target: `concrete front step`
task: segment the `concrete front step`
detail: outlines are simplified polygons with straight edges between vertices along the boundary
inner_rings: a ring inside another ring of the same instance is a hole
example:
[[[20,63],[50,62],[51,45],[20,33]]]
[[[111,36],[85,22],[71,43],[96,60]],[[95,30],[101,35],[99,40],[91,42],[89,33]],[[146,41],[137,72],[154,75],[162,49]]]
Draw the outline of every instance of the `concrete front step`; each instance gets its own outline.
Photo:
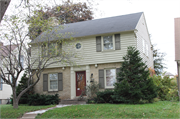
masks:
[[[86,101],[79,101],[75,99],[68,99],[66,100],[61,100],[60,104],[86,104]]]

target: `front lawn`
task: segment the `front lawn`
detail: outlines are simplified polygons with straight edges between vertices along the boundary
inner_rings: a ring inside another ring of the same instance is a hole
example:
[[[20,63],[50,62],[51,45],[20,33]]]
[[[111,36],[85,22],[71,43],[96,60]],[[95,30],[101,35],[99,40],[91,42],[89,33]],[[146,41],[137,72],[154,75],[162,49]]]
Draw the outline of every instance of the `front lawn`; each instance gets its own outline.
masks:
[[[97,104],[81,105],[77,105],[60,108],[55,108],[57,109],[50,110],[42,114],[37,116],[36,118],[180,118],[180,102],[160,101],[161,102],[157,102],[150,104],[139,104],[135,105],[125,104]]]
[[[13,106],[11,105],[0,105],[0,118],[17,118],[22,117],[24,113],[38,110],[44,109],[48,108],[56,106],[55,105],[41,106],[35,106],[21,105],[17,108],[19,109],[13,109]]]

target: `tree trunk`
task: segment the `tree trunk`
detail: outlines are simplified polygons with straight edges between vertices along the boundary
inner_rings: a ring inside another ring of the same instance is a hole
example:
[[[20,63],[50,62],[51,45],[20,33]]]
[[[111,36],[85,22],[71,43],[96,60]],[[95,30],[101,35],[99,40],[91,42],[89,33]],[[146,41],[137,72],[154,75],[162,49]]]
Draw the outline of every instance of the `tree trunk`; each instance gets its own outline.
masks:
[[[16,92],[16,87],[11,88],[13,89],[13,108],[16,109],[18,108],[18,101],[20,100],[17,99]]]

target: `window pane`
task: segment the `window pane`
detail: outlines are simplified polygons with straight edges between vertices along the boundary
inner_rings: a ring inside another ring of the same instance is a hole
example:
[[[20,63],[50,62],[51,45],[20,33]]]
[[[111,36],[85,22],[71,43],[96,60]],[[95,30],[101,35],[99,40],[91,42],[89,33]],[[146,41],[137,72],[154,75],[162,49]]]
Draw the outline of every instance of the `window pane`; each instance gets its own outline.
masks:
[[[112,36],[105,36],[104,38],[103,36],[104,43],[112,43]]]
[[[104,50],[113,49],[113,43],[107,43],[109,44],[104,44]]]
[[[58,74],[49,74],[50,84],[50,89],[58,89]]]
[[[50,81],[50,89],[57,89],[58,87],[58,81],[56,80],[54,81]]]
[[[51,80],[58,80],[58,74],[57,73],[55,74],[49,74],[50,81]]]
[[[106,86],[113,86],[113,85],[116,81],[116,69],[108,69],[110,70],[106,70]]]
[[[104,44],[103,42],[104,46],[104,50],[114,49],[113,48],[113,43],[112,36],[105,36],[104,38],[103,36],[103,40]]]

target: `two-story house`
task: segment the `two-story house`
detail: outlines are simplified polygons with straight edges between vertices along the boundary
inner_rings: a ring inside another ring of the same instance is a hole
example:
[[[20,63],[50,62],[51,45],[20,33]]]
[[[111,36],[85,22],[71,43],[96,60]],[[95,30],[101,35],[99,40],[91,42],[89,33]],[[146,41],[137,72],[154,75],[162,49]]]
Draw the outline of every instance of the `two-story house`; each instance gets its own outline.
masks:
[[[61,99],[72,99],[80,95],[82,90],[83,90],[84,86],[89,85],[92,80],[97,81],[100,85],[100,89],[111,89],[115,86],[112,85],[116,82],[116,74],[120,67],[123,61],[123,56],[126,56],[128,46],[134,46],[140,51],[140,55],[146,63],[149,68],[153,68],[153,56],[152,47],[146,22],[145,17],[143,12],[139,12],[141,13],[137,13],[119,16],[93,20],[74,23],[64,25],[64,29],[56,29],[55,34],[60,34],[69,32],[73,32],[72,37],[76,39],[77,42],[74,45],[74,51],[76,51],[82,59],[80,60],[75,60],[78,66],[74,66],[66,64],[53,64],[49,66],[42,73],[40,81],[35,85],[34,89],[36,93],[45,94],[53,94],[58,93]],[[36,42],[43,42],[43,38],[47,36],[43,33],[31,42],[31,54],[32,58],[37,56],[37,53],[43,51],[43,46],[41,49],[37,47]],[[65,46],[63,43],[61,48],[64,50]],[[50,42],[54,40],[53,38],[49,40]]]
[[[180,18],[175,18],[174,22],[175,20],[174,24],[175,22],[174,26],[175,24],[175,60],[177,63],[177,72],[178,76],[177,81],[178,85],[178,89],[179,93],[178,91],[179,97],[180,100]]]
[[[12,94],[12,90],[11,86],[5,83],[1,78],[0,76],[1,81],[0,86],[0,104],[6,104],[10,98]],[[4,45],[1,41],[0,43],[0,66],[3,70],[4,74],[5,73],[7,72],[6,76],[7,74],[7,76],[10,75],[6,70],[6,66],[7,67],[10,65],[5,65],[4,61],[5,62],[10,60],[4,59],[9,56],[7,55],[11,53],[9,53],[10,49],[10,45]],[[13,54],[17,55],[15,56],[18,57],[18,47],[15,45],[11,45],[11,52],[12,50]],[[20,62],[23,67],[27,67],[26,66],[24,62],[24,57],[22,54],[20,57]],[[17,81],[16,86],[17,86],[23,75],[24,71],[22,71],[19,76]],[[11,77],[11,81],[12,81],[12,77],[10,76]]]

